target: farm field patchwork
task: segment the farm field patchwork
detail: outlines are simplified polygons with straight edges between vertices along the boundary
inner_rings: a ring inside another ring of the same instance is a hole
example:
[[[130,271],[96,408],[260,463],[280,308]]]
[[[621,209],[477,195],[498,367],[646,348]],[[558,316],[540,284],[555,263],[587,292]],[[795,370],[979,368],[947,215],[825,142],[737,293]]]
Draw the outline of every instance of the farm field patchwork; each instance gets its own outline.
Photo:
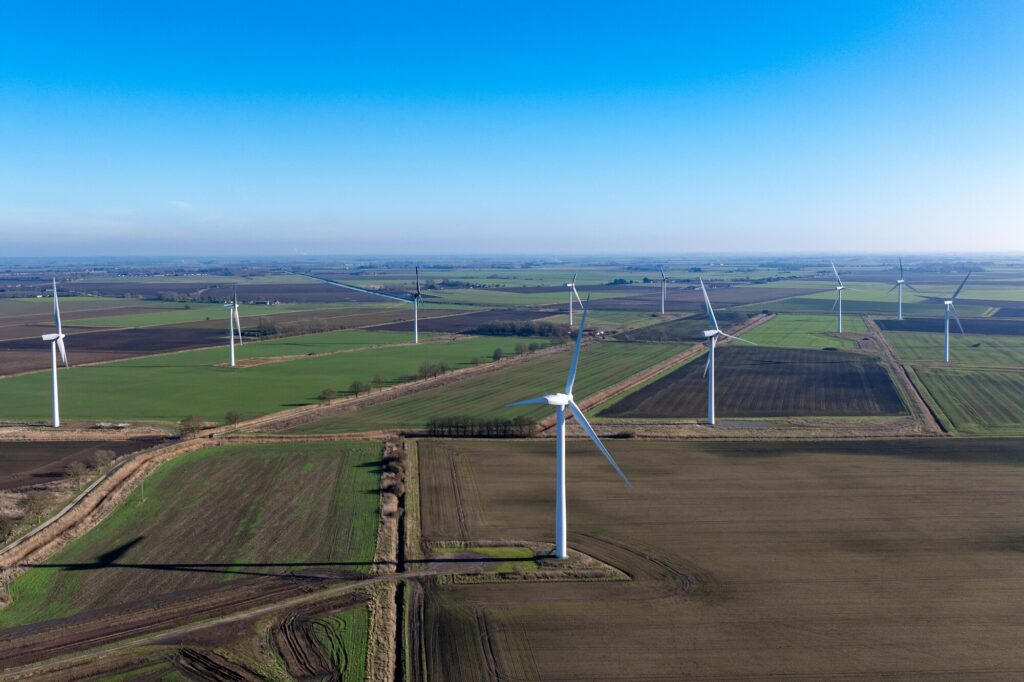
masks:
[[[367,571],[376,547],[380,443],[368,441],[223,446],[187,453],[161,466],[146,482],[144,499],[137,488],[100,525],[70,543],[57,554],[15,579],[11,585],[12,604],[0,611],[0,626],[10,627],[112,606],[143,602],[155,596],[206,587],[232,580],[253,580],[264,574],[279,574],[312,566],[324,571]]]
[[[915,440],[811,442],[611,442],[608,446],[636,487],[629,492],[589,442],[570,440],[568,491],[569,544],[631,574],[632,581],[433,586],[422,625],[427,678],[452,680],[503,679],[677,679],[681,671],[697,679],[782,678],[919,678],[937,674],[954,679],[1012,679],[1024,665],[1019,615],[1024,605],[1024,565],[1018,560],[1024,535],[1018,492],[1024,484],[1024,442],[1007,440],[919,439]],[[423,533],[428,541],[477,541],[511,538],[550,543],[553,508],[553,443],[434,440],[419,442]]]
[[[398,332],[347,330],[307,338],[297,337],[236,347],[242,359],[281,354],[289,356],[287,360],[232,368],[224,366],[229,357],[225,346],[60,370],[62,414],[66,420],[175,422],[192,413],[214,421],[221,421],[228,410],[237,410],[244,417],[252,417],[296,406],[314,403],[322,389],[331,388],[344,395],[353,381],[369,382],[379,373],[388,384],[415,378],[422,363],[447,362],[452,369],[468,366],[476,356],[490,356],[497,346],[510,355],[519,339],[500,337],[463,337],[453,342],[409,344],[409,335]],[[50,375],[45,372],[10,377],[0,381],[0,414],[11,420],[42,420],[50,414]],[[352,338],[355,351],[306,356],[301,353],[344,349],[343,338]],[[403,345],[357,349],[361,345],[385,338]],[[321,336],[336,341],[320,341]]]
[[[704,339],[702,332],[710,326],[706,316],[698,314],[692,314],[681,319],[655,324],[625,332],[615,337],[620,340],[634,342],[679,342],[691,344]],[[726,331],[733,327],[743,323],[752,317],[753,313],[725,311],[715,314],[721,328]]]
[[[743,338],[763,346],[822,349],[827,348],[857,348],[856,339],[845,336],[867,333],[866,325],[861,317],[853,315],[843,317],[843,336],[835,335],[836,321],[834,316],[812,315],[779,314],[744,334]]]
[[[129,440],[85,441],[11,441],[0,442],[0,489],[12,489],[47,482],[64,476],[67,465],[72,461],[89,462],[94,453],[101,450],[111,451],[118,455],[139,450],[159,443],[161,439],[133,439]]]
[[[459,416],[512,418],[521,415],[539,419],[550,415],[551,408],[544,406],[504,407],[510,402],[562,390],[572,353],[566,352],[539,358],[477,377],[472,377],[447,385],[295,427],[293,433],[324,433],[399,428],[421,428],[433,417]],[[607,341],[588,345],[581,350],[579,369],[574,395],[580,400],[674,355],[684,350],[675,344],[629,344]]]
[[[752,347],[732,344],[716,349],[716,386],[717,412],[720,417],[822,416],[869,416],[902,414],[904,407],[887,373],[874,357],[841,351]],[[706,355],[702,356],[623,397],[599,413],[601,417],[632,418],[700,418],[706,414],[707,380],[703,375]]]
[[[960,433],[979,435],[1024,435],[1024,368],[1016,371],[938,366],[920,366],[911,369],[926,394],[949,427]]]
[[[1001,335],[1020,336],[1024,335],[1024,320],[988,318],[978,318],[974,319],[961,320],[964,327],[964,331],[973,335]],[[876,323],[883,331],[904,332],[917,332],[939,334],[944,333],[944,320],[941,316],[930,318],[916,318],[900,320],[894,319],[877,319]],[[950,319],[951,332],[959,334],[959,328],[954,320]]]

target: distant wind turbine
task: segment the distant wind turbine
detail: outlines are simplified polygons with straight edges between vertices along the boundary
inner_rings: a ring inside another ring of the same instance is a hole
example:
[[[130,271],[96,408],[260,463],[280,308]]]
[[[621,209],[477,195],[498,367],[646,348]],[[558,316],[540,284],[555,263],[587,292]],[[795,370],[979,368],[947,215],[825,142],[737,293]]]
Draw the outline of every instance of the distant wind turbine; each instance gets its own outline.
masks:
[[[663,317],[665,314],[665,308],[667,289],[667,278],[663,269],[662,266],[659,266],[659,271],[661,275],[661,298],[660,313]]]
[[[574,272],[573,279],[565,285],[570,289],[569,294],[569,327],[571,328],[573,324],[573,301],[574,297],[580,304],[582,309],[583,303],[576,289],[575,283],[578,273]]]
[[[52,426],[55,428],[60,426],[57,366],[57,353],[59,349],[64,366],[69,367],[64,342],[66,336],[62,331],[56,282],[54,277],[53,284],[54,322],[56,333],[42,335],[42,340],[51,342],[52,376]]]
[[[557,428],[556,441],[556,497],[555,520],[555,553],[558,559],[567,559],[567,527],[566,504],[565,459],[565,414],[567,406],[581,427],[591,439],[630,489],[632,485],[603,444],[573,398],[572,391],[577,371],[580,350],[588,306],[583,304],[583,314],[564,392],[551,394],[512,403],[508,406],[543,404],[553,405],[556,409]]]
[[[835,288],[836,292],[836,298],[832,309],[837,311],[837,333],[842,333],[842,292],[845,287],[833,262],[831,263],[836,279],[836,284]]]
[[[230,367],[234,368],[236,366],[234,341],[237,328],[238,340],[240,346],[242,342],[241,327],[238,309],[237,292],[235,290],[233,301],[223,306],[229,310],[229,334],[230,356]]]
[[[422,296],[420,292],[418,266],[416,268],[416,293],[409,297],[405,297],[397,296],[325,278],[301,273],[296,274],[327,284],[359,292],[413,305],[414,318],[413,339],[414,343],[418,344],[418,309],[422,301]]]
[[[713,426],[716,422],[715,409],[715,350],[718,336],[722,336],[753,345],[758,345],[746,340],[723,332],[718,325],[704,282],[699,278],[701,288],[706,306],[709,321],[712,328],[703,332],[704,337],[708,340],[708,358],[705,371],[708,381],[708,412],[707,423]]]
[[[963,336],[964,332],[962,325],[955,308],[954,301],[964,287],[972,272],[968,272],[964,279],[954,292],[950,298],[944,301],[945,309],[944,332],[944,361],[949,364],[950,358],[950,314],[951,312]]]
[[[890,293],[894,290],[898,290],[898,320],[903,320],[902,305],[903,294],[902,293],[903,286],[906,286],[912,290],[920,294],[920,292],[905,280],[904,271],[901,258],[899,258],[899,277],[894,285],[887,293]]]

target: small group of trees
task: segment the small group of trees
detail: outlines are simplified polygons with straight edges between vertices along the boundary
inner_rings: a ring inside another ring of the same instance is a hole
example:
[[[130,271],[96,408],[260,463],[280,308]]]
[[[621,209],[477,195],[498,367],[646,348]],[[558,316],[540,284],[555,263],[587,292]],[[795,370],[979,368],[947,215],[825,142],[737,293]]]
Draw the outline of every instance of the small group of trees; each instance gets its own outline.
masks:
[[[204,418],[198,415],[191,415],[181,420],[178,425],[179,434],[182,439],[187,439],[195,436],[205,427],[206,423]]]
[[[548,322],[497,321],[482,324],[472,329],[467,330],[463,333],[468,334],[490,336],[518,336],[531,337],[566,338],[570,335],[568,327]]]
[[[295,320],[275,320],[269,317],[260,317],[257,322],[256,333],[260,336],[290,336],[325,332],[346,329],[345,325],[337,321],[320,319],[314,317]]]
[[[348,387],[348,392],[358,397],[361,394],[368,393],[375,389],[379,390],[387,386],[389,382],[386,376],[382,373],[378,372],[370,381],[354,380]],[[323,389],[317,397],[321,403],[326,403],[338,397],[338,390],[328,387]],[[445,368],[447,372],[447,363],[441,363]],[[424,368],[421,365],[421,374]]]
[[[466,416],[436,417],[429,420],[426,426],[427,435],[439,437],[515,438],[532,436],[536,429],[536,421],[530,418],[521,415],[512,419],[502,418],[482,418]]]
[[[101,449],[94,451],[87,461],[79,460],[74,460],[68,463],[65,467],[64,473],[66,477],[73,480],[76,485],[80,485],[90,472],[100,473],[110,467],[116,457],[116,453],[110,450]]]
[[[418,378],[422,379],[435,377],[447,373],[451,369],[449,364],[445,361],[442,361],[434,363],[425,361],[420,366],[418,374]]]

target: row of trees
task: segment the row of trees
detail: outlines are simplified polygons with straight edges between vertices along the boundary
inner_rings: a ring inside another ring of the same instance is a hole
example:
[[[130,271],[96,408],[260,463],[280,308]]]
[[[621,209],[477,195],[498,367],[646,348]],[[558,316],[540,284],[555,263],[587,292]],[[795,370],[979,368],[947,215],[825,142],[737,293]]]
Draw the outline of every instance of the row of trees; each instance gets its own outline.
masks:
[[[545,337],[559,339],[566,339],[569,335],[569,327],[548,322],[522,321],[497,321],[484,323],[463,333],[469,334],[491,336],[504,336]]]
[[[520,415],[512,419],[502,418],[482,418],[467,416],[435,417],[427,422],[426,431],[429,436],[441,437],[517,438],[532,436],[536,429],[536,421],[528,417]]]

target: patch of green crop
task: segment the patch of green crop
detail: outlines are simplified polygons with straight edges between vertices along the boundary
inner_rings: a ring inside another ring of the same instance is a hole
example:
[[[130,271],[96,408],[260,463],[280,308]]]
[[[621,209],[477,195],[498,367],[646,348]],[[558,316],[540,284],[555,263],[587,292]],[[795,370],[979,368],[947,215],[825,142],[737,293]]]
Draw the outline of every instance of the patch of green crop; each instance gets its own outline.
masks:
[[[857,348],[857,341],[844,335],[866,334],[867,329],[862,318],[855,315],[843,316],[843,337],[836,334],[836,318],[832,315],[812,315],[780,314],[744,333],[743,338],[759,345],[766,346],[801,348]]]

